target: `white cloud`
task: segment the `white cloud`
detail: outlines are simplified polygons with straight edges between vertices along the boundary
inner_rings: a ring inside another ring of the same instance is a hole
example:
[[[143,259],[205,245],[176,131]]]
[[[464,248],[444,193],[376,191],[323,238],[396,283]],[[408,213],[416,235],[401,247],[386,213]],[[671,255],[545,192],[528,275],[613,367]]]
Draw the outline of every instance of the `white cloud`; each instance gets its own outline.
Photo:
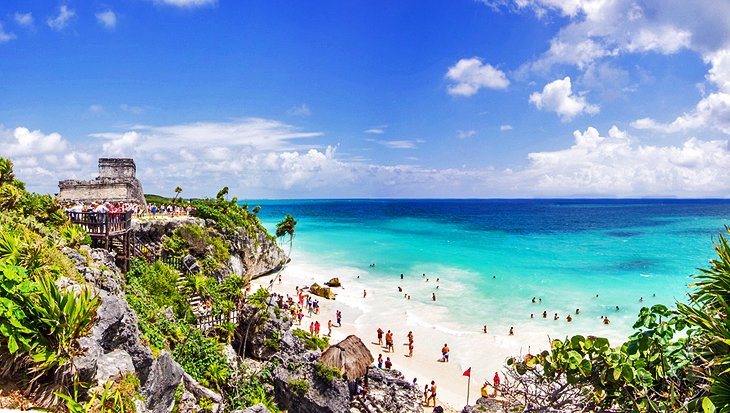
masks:
[[[364,133],[371,134],[384,134],[385,132],[385,127],[380,127],[382,128],[371,128],[364,131]]]
[[[582,113],[594,114],[599,112],[599,106],[588,103],[584,96],[575,96],[572,91],[570,76],[563,79],[559,79],[545,85],[542,92],[535,92],[530,95],[529,99],[530,103],[534,104],[538,109],[557,113],[561,120],[565,122],[572,120],[574,117]]]
[[[16,37],[13,33],[4,31],[2,24],[0,24],[0,43],[2,43],[7,42],[16,38]]]
[[[14,163],[14,169],[19,179],[26,181],[29,185],[29,189],[40,192],[53,193],[57,192],[57,184],[58,176],[64,176],[64,178],[74,178],[76,173],[88,168],[92,161],[92,156],[85,152],[76,151],[71,148],[69,142],[58,133],[45,134],[37,129],[32,131],[27,128],[19,127],[12,129],[7,129],[0,125],[0,156],[10,158]]]
[[[93,114],[97,114],[103,112],[104,110],[103,106],[99,104],[93,104],[89,106],[88,111]]]
[[[574,131],[575,144],[567,149],[548,152],[529,153],[530,165],[524,170],[517,173],[519,184],[524,188],[532,181],[534,195],[551,196],[668,196],[673,195],[686,197],[725,196],[730,186],[730,152],[726,141],[707,141],[691,138],[679,146],[665,146],[643,145],[632,140],[627,133],[614,126],[610,130],[608,136],[601,136],[595,128],[590,127],[583,132]]]
[[[30,27],[34,24],[34,19],[31,12],[25,13],[20,13],[16,12],[14,15],[14,19],[17,24],[24,27]]]
[[[59,14],[55,17],[48,17],[47,22],[48,26],[54,30],[59,31],[63,30],[69,23],[71,19],[75,16],[75,10],[69,9],[66,5],[62,5],[59,9]]]
[[[473,130],[458,130],[455,136],[459,139],[467,139],[475,136],[477,131]]]
[[[144,108],[140,106],[136,106],[125,104],[120,104],[120,109],[125,112],[131,113],[137,115],[144,113]]]
[[[377,143],[386,147],[393,149],[410,149],[414,148],[418,146],[418,144],[422,143],[425,141],[418,139],[414,140],[380,140],[374,141]]]
[[[217,0],[155,0],[156,4],[157,3],[168,5],[183,8],[194,8],[198,7],[209,6],[217,4]]]
[[[301,104],[293,107],[288,110],[287,109],[287,114],[291,116],[295,116],[306,117],[311,115],[311,111],[309,107],[305,104]]]
[[[704,55],[727,46],[730,36],[730,3],[707,0],[699,0],[691,3],[683,0],[649,0],[638,2],[631,0],[516,0],[498,2],[496,6],[513,11],[531,10],[540,17],[553,13],[567,18],[568,22],[550,42],[550,48],[536,60],[522,67],[521,72],[528,70],[544,71],[556,64],[575,65],[582,69],[601,58],[631,53],[646,53],[673,54],[684,49],[691,49]],[[689,19],[688,14],[697,17]]]
[[[509,81],[503,71],[495,68],[489,64],[484,64],[478,57],[467,59],[461,59],[453,66],[449,68],[446,74],[446,78],[456,82],[448,87],[448,93],[452,95],[469,96],[476,94],[481,88],[504,89],[508,87]]]
[[[11,130],[0,128],[0,141],[3,155],[10,157],[23,157],[31,155],[39,155],[53,153],[62,153],[67,147],[67,142],[57,133],[53,133],[46,135],[38,130],[31,131],[27,128],[19,127]]]
[[[107,10],[102,12],[96,13],[97,20],[100,24],[106,28],[111,30],[115,28],[117,24],[117,17],[113,10]]]
[[[683,114],[670,123],[660,123],[651,118],[645,118],[639,119],[631,123],[631,126],[638,129],[647,129],[654,130],[666,133],[673,133],[702,128],[715,128],[730,136],[730,93],[718,92],[709,95],[699,101],[693,111]]]
[[[513,130],[513,127],[511,125],[507,124],[504,124],[500,126],[500,131],[508,131]]]

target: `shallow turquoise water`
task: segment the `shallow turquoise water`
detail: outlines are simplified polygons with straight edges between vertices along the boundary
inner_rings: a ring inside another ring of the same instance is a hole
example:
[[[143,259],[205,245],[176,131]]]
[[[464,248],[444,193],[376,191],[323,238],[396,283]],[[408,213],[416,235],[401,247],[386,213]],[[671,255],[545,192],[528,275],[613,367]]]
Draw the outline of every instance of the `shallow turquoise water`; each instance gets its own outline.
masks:
[[[438,302],[458,328],[473,331],[484,323],[503,332],[513,325],[525,329],[547,329],[544,320],[531,320],[530,313],[539,319],[543,311],[563,317],[580,307],[581,313],[570,328],[588,330],[601,329],[600,316],[611,316],[613,334],[627,334],[641,306],[657,303],[671,304],[685,297],[690,276],[697,267],[703,267],[714,254],[712,240],[720,233],[730,217],[730,202],[720,200],[317,200],[298,201],[248,201],[252,205],[262,205],[261,219],[271,231],[284,214],[290,213],[298,220],[292,258],[320,266],[323,274],[329,274],[332,268],[349,267],[361,270],[363,281],[392,289],[394,296],[398,285],[411,294],[414,301],[429,302],[434,291],[438,294]],[[542,298],[542,304],[531,302],[532,297]]]

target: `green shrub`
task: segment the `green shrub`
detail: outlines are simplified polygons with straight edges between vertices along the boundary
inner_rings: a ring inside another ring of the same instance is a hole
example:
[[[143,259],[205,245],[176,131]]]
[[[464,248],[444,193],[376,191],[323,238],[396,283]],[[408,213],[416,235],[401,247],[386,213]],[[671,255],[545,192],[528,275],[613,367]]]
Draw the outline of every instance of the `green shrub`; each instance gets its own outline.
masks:
[[[295,380],[293,379],[288,381],[289,389],[294,393],[301,397],[308,392],[309,388],[309,383],[305,380]]]
[[[272,337],[265,340],[264,340],[263,344],[274,351],[278,351],[280,348],[280,333],[277,331],[275,331]]]
[[[242,368],[239,372],[229,384],[229,390],[226,394],[227,407],[232,411],[237,410],[241,410],[260,403],[267,407],[273,413],[279,413],[280,409],[276,405],[272,395],[267,392],[267,385],[272,385],[272,371],[275,363],[271,362],[266,365],[261,371],[249,371]]]
[[[329,337],[317,337],[313,335],[306,331],[299,329],[292,330],[292,334],[302,340],[305,348],[309,350],[316,350],[314,349],[325,350],[329,345]]]
[[[192,329],[187,334],[187,338],[181,343],[176,346],[172,354],[174,359],[180,364],[183,369],[195,379],[210,386],[219,390],[226,382],[231,373],[231,370],[224,355],[221,352],[221,344],[215,340],[204,336],[202,332],[196,329]]]
[[[339,369],[335,367],[331,367],[327,365],[320,360],[319,359],[315,365],[315,376],[328,383],[332,383],[335,378],[341,378],[342,375]]]
[[[191,314],[191,308],[186,298],[177,290],[177,281],[180,275],[178,271],[170,266],[165,264],[161,261],[157,261],[152,264],[148,264],[142,260],[136,260],[127,276],[127,281],[128,285],[135,287],[142,292],[161,309],[172,307],[176,317],[181,320],[188,319]]]

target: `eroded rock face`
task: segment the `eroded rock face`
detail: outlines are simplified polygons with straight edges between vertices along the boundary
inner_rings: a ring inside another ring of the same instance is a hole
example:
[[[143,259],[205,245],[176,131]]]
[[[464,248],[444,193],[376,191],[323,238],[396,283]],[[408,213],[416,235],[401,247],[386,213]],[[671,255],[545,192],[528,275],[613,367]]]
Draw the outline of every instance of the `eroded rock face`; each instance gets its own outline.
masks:
[[[139,405],[141,411],[150,411],[156,413],[168,413],[173,407],[175,390],[182,383],[186,392],[193,395],[197,402],[204,397],[211,398],[215,412],[222,402],[221,396],[214,392],[201,386],[185,373],[167,352],[162,352],[156,360],[149,347],[142,341],[137,318],[133,310],[129,307],[123,292],[123,279],[113,260],[113,255],[104,250],[95,250],[85,249],[83,253],[66,248],[63,252],[74,261],[76,268],[96,291],[101,301],[97,314],[97,319],[92,327],[89,335],[78,340],[85,352],[72,361],[83,381],[100,383],[119,374],[134,373],[140,380],[140,393],[146,397],[144,403]],[[75,288],[79,286],[68,279],[62,279],[65,288]]]
[[[147,221],[134,221],[132,228],[136,237],[156,254],[160,253],[164,236],[172,234],[176,229],[186,225],[196,225],[202,227],[211,227],[216,228],[216,232],[228,243],[231,254],[231,258],[224,268],[220,270],[220,278],[224,278],[231,274],[248,275],[255,278],[268,274],[280,268],[287,263],[289,259],[275,241],[269,238],[265,232],[256,230],[250,232],[243,228],[233,231],[227,231],[223,233],[217,228],[215,221],[186,216]]]
[[[296,350],[303,350],[303,348],[298,340],[293,340],[290,330],[292,322],[276,316],[276,312],[271,305],[266,311],[260,311],[255,306],[247,305],[242,310],[242,316],[238,328],[239,336],[246,339],[245,352],[245,356],[253,358],[257,360],[268,360],[275,354],[280,351],[288,351],[287,346],[292,346],[299,342],[300,347]],[[239,347],[243,349],[239,342]]]
[[[342,379],[335,379],[329,384],[315,375],[315,365],[320,356],[320,351],[309,351],[297,356],[293,355],[289,360],[283,361],[274,371],[274,393],[277,404],[283,409],[291,413],[341,413],[349,411],[350,398],[346,382]],[[306,392],[301,392],[301,388],[296,383],[306,383]]]
[[[462,409],[462,413],[504,413],[507,411],[502,404],[498,401],[490,398],[481,397],[477,400],[475,405],[470,405],[466,406]]]
[[[362,407],[363,403],[371,410],[380,410],[381,412],[404,413],[422,413],[422,406],[421,408],[422,397],[420,391],[411,385],[398,370],[383,370],[375,368],[371,368],[368,372],[368,393],[360,400],[353,400],[352,404],[352,408],[361,411],[365,411]]]

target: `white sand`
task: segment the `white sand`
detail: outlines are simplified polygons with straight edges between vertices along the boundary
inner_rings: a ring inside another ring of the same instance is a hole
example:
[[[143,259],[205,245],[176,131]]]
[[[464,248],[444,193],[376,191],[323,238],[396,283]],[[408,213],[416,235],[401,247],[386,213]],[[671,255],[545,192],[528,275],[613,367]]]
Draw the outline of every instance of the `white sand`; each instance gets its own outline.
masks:
[[[343,312],[342,327],[333,327],[331,343],[336,343],[351,334],[357,335],[369,348],[376,360],[379,354],[392,359],[394,369],[400,370],[408,381],[417,378],[420,390],[433,379],[436,383],[439,402],[460,410],[466,402],[467,385],[468,379],[462,375],[467,368],[472,367],[469,403],[473,404],[479,396],[480,388],[486,377],[491,381],[495,371],[502,371],[506,358],[549,347],[548,337],[542,333],[527,334],[516,328],[515,335],[483,333],[479,325],[468,331],[444,318],[448,316],[447,309],[426,301],[407,300],[402,293],[397,293],[397,285],[389,286],[366,282],[367,273],[353,268],[333,268],[330,274],[321,274],[321,268],[296,262],[289,265],[282,274],[282,284],[273,282],[273,292],[291,296],[296,300],[295,286],[308,286],[315,282],[321,285],[335,275],[339,277],[344,287],[332,289],[338,294],[336,301],[317,297],[321,310],[310,319],[305,313],[301,328],[307,331],[311,322],[318,320],[321,325],[321,335],[327,334],[327,324],[329,319],[336,325],[336,309]],[[380,326],[385,331],[390,330],[394,333],[395,353],[387,353],[377,343],[377,330]],[[412,358],[408,358],[407,331],[414,331],[414,354]],[[440,362],[442,346],[446,343],[451,348],[450,363]],[[258,286],[268,286],[272,280],[272,275],[254,280],[254,289]],[[363,299],[363,289],[367,289],[367,297]]]

